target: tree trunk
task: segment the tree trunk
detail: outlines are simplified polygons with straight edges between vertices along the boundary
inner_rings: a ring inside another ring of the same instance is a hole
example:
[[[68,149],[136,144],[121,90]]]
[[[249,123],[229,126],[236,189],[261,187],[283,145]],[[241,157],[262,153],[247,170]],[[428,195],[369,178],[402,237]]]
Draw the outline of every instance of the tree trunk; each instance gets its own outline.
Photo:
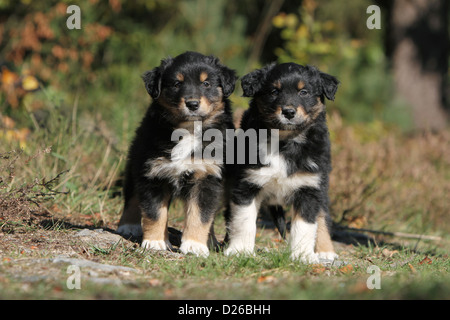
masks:
[[[392,4],[390,15],[390,31],[389,36],[395,85],[397,91],[410,105],[415,126],[419,129],[441,129],[446,126],[448,118],[446,97],[449,48],[448,19],[449,0],[395,0]]]

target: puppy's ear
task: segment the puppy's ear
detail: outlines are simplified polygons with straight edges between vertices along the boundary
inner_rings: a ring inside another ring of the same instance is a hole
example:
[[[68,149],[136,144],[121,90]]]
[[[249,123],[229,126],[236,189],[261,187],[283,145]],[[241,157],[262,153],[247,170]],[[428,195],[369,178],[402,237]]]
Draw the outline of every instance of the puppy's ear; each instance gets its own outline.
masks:
[[[267,73],[277,64],[273,63],[263,68],[255,70],[242,77],[241,82],[241,86],[243,90],[243,97],[252,97],[261,89],[264,82],[266,78]]]
[[[220,77],[223,94],[225,98],[229,97],[233,92],[235,88],[235,84],[237,80],[236,72],[233,70],[229,68],[222,65],[223,66],[220,66],[221,73]]]
[[[144,80],[145,87],[147,91],[153,99],[158,99],[161,92],[161,87],[162,75],[164,71],[172,62],[173,58],[169,57],[161,61],[161,66],[157,67],[150,71],[145,72],[142,76],[143,82]]]
[[[320,75],[321,83],[325,97],[329,100],[333,101],[337,90],[339,82],[336,77],[330,75],[322,72],[320,72]]]
[[[235,84],[237,80],[236,72],[220,63],[220,59],[216,57],[211,55],[205,58],[207,63],[211,65],[212,66],[217,67],[220,71],[220,79],[224,97],[226,98],[230,96],[233,92],[235,88]]]
[[[156,99],[159,97],[161,90],[161,78],[162,74],[159,66],[150,71],[145,72],[142,76],[143,82],[144,80],[145,87],[150,96],[154,99]]]

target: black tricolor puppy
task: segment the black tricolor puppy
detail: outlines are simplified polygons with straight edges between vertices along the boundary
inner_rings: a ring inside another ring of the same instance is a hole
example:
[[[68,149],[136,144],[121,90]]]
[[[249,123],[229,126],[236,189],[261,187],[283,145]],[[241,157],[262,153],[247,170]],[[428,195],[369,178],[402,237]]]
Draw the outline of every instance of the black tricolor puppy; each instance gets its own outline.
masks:
[[[241,79],[244,96],[253,97],[249,108],[243,115],[241,127],[244,131],[255,129],[258,135],[257,158],[257,163],[238,165],[238,178],[231,195],[231,215],[228,227],[230,242],[225,255],[254,252],[257,213],[261,205],[269,205],[274,216],[284,221],[284,213],[279,206],[292,205],[294,213],[292,218],[289,243],[291,251],[291,258],[300,260],[307,263],[317,263],[319,258],[332,259],[336,258],[328,229],[329,221],[329,201],[328,196],[329,174],[331,167],[330,144],[324,103],[325,97],[333,101],[338,85],[338,80],[333,76],[323,73],[311,66],[303,66],[292,63],[272,64],[248,74]],[[268,139],[261,139],[262,132],[267,132]],[[275,140],[278,144],[278,148],[271,148]]]
[[[224,141],[213,141],[219,145],[224,142],[226,137],[225,130],[233,127],[229,97],[234,89],[236,78],[234,71],[221,64],[217,58],[193,52],[186,52],[174,58],[168,58],[162,61],[160,66],[143,74],[145,86],[153,101],[137,131],[129,151],[124,188],[125,204],[117,232],[125,236],[138,236],[142,234],[142,247],[160,250],[171,248],[168,235],[168,209],[172,198],[178,197],[185,201],[186,218],[180,249],[184,253],[192,253],[205,256],[209,254],[207,245],[208,235],[216,212],[221,206],[224,192],[223,183],[224,168],[223,161],[217,161],[217,154],[213,159],[206,156],[204,152],[206,146],[210,146],[210,141],[203,142],[203,133],[210,128],[222,133]]]

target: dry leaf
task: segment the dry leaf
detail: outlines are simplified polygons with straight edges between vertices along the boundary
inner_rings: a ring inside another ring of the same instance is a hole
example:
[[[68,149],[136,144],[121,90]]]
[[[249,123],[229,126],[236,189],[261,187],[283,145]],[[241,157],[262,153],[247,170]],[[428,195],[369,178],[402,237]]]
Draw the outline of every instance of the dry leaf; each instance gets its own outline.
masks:
[[[327,270],[323,265],[319,264],[316,264],[312,265],[312,271],[311,271],[312,273],[318,275],[316,274],[321,274],[325,272]]]
[[[410,267],[411,272],[416,273],[417,273],[416,269],[413,267],[415,266],[413,266],[409,263],[408,262],[409,269]]]
[[[57,285],[57,287],[56,285],[53,289],[54,292],[63,292],[63,288],[62,287]]]
[[[258,277],[257,281],[258,283],[267,282],[273,282],[275,281],[275,277],[270,275],[268,276],[262,276]]]
[[[427,256],[419,263],[420,265],[425,264],[432,264],[432,260]]]
[[[345,274],[349,274],[349,273],[353,272],[353,267],[350,263],[349,265],[346,265],[340,268],[339,271]]]
[[[17,82],[19,79],[19,75],[9,70],[7,67],[3,66],[2,65],[1,76],[1,83],[2,83],[7,86],[14,86]]]
[[[25,76],[24,76],[22,80],[22,86],[24,90],[29,91],[33,91],[38,89],[39,87],[39,83],[37,79],[33,76],[29,75]]]

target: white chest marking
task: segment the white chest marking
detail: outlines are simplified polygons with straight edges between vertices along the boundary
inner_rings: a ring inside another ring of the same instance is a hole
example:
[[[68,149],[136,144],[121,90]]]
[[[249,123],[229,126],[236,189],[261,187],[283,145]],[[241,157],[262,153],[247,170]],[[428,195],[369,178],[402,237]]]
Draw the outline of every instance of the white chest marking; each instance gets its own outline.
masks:
[[[276,203],[283,204],[291,194],[300,188],[304,187],[319,188],[320,184],[320,174],[308,173],[297,173],[287,176],[288,166],[284,157],[277,154],[278,155],[267,155],[269,165],[258,169],[252,169],[247,171],[246,180],[261,187],[262,187],[259,197],[261,197],[261,201],[267,201],[274,204]]]
[[[216,163],[213,159],[202,159],[202,142],[192,134],[188,134],[183,136],[171,151],[170,158],[166,157],[160,157],[150,160],[146,163],[150,170],[146,174],[147,177],[152,178],[165,178],[175,182],[183,173],[204,172],[221,178],[221,164]]]

